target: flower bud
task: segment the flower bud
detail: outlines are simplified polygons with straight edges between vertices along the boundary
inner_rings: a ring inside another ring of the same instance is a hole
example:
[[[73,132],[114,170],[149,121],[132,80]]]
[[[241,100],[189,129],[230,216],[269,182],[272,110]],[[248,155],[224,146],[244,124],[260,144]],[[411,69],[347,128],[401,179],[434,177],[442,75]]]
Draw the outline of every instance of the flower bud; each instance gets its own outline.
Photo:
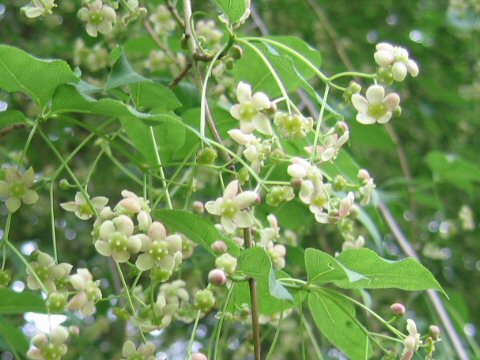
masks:
[[[203,202],[199,201],[194,201],[192,204],[192,208],[193,212],[199,215],[201,215],[203,214],[205,210]]]
[[[431,335],[434,340],[438,340],[440,336],[440,332],[441,332],[439,327],[435,325],[431,325],[430,327],[429,325],[429,331]]]
[[[233,45],[229,51],[229,54],[233,59],[238,60],[243,56],[243,50],[240,46],[236,45]]]
[[[46,302],[46,306],[49,312],[52,313],[62,313],[67,305],[67,298],[66,294],[58,292],[54,292],[50,294],[49,295]]]
[[[380,83],[383,83],[388,85],[393,83],[393,79],[394,80],[392,72],[390,68],[379,68],[377,72],[377,78]]]
[[[59,185],[60,189],[65,190],[69,189],[72,185],[68,182],[69,181],[65,179],[61,179],[59,183]]]
[[[227,253],[221,255],[216,259],[215,264],[218,268],[224,269],[226,273],[230,275],[234,273],[236,271],[237,263],[237,259],[231,255]]]
[[[227,278],[225,272],[221,269],[214,269],[209,272],[208,277],[209,282],[213,285],[219,286],[223,286],[226,282]]]
[[[405,308],[403,304],[397,303],[395,303],[390,306],[390,311],[396,316],[403,316],[405,313]]]
[[[10,282],[12,277],[10,271],[6,270],[0,270],[0,288],[8,286],[8,285]]]
[[[120,319],[123,320],[128,321],[130,317],[130,315],[128,311],[122,308],[118,307],[114,307],[113,309],[113,313]]]
[[[347,184],[347,180],[342,175],[338,175],[334,178],[333,183],[333,189],[336,191],[340,191],[344,190],[344,189]]]
[[[213,294],[209,289],[204,289],[206,290],[201,290],[197,291],[194,297],[194,304],[195,308],[204,312],[207,312],[214,306],[215,302],[215,298]]]
[[[207,356],[202,353],[195,353],[193,354],[191,359],[194,360],[208,360]]]
[[[200,149],[197,153],[196,162],[201,165],[208,165],[213,164],[217,157],[217,153],[216,150],[210,147],[205,147],[207,148]]]
[[[73,325],[68,328],[69,335],[76,336],[78,336],[80,333],[80,328],[77,326],[76,326]]]
[[[217,240],[211,244],[211,247],[214,252],[218,254],[226,253],[228,251],[228,247],[225,242],[221,240]]]

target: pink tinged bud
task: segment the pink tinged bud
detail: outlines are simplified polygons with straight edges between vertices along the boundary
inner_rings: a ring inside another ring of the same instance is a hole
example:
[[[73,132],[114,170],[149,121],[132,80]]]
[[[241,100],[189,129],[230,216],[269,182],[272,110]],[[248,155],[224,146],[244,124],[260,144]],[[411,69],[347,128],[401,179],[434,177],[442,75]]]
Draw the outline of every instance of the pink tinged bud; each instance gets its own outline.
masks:
[[[213,242],[211,246],[212,250],[216,253],[219,254],[226,253],[228,250],[228,248],[225,242],[220,240],[216,240],[218,241]]]
[[[208,360],[207,356],[202,353],[194,353],[192,356],[192,360]]]
[[[440,336],[440,332],[441,332],[439,327],[435,325],[431,325],[429,328],[429,331],[431,335],[434,340],[438,340]]]
[[[80,328],[77,326],[70,326],[68,330],[69,330],[69,335],[76,336],[78,336],[80,333]]]
[[[192,205],[192,209],[194,212],[195,213],[200,215],[204,213],[205,210],[204,205],[201,201],[194,201]]]
[[[122,200],[118,203],[117,208],[121,208],[129,212],[133,213],[137,213],[141,211],[141,206],[140,201],[136,198],[130,198],[130,197]]]
[[[403,316],[405,313],[405,308],[403,304],[397,303],[395,303],[390,306],[390,311],[396,316]]]
[[[87,294],[83,291],[74,296],[69,302],[68,305],[68,309],[75,311],[78,310],[82,309],[87,303],[88,302],[88,298]]]
[[[226,282],[227,278],[225,273],[223,270],[219,269],[214,269],[209,272],[208,278],[209,282],[213,285],[219,286],[223,286]]]
[[[34,336],[31,341],[34,346],[40,348],[48,344],[48,339],[45,334],[41,333]]]

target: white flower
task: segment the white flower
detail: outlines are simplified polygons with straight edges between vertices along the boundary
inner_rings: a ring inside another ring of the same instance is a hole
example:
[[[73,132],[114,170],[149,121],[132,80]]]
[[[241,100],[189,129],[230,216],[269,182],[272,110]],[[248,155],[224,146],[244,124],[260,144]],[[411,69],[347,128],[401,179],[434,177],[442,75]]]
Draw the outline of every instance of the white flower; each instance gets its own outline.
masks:
[[[58,5],[55,4],[55,0],[32,0],[32,1],[28,6],[22,7],[21,11],[22,10],[28,18],[34,18],[39,17],[43,15],[51,14],[52,13],[52,9]]]
[[[280,228],[279,228],[277,219],[274,214],[270,214],[266,217],[269,223],[269,227],[260,230],[260,242],[266,244],[270,241],[273,241],[279,238],[280,232]]]
[[[142,197],[137,196],[136,194],[132,192],[124,189],[121,193],[124,199],[118,202],[114,209],[118,213],[126,214],[131,215],[139,213],[143,210],[144,211],[150,212],[149,204],[148,200],[146,200]]]
[[[102,34],[107,34],[111,32],[113,28],[113,25],[116,21],[116,15],[115,10],[111,7],[107,5],[103,4],[102,0],[95,0],[89,4],[88,7],[83,7],[79,10],[77,15],[81,21],[86,22],[86,30],[89,35],[93,37],[97,37],[99,31]]]
[[[87,200],[82,192],[77,192],[75,196],[75,201],[65,203],[61,203],[60,206],[65,210],[70,212],[74,212],[77,217],[82,220],[87,220],[91,218],[94,214],[94,213]],[[105,207],[109,200],[105,197],[93,197],[90,202],[98,213]]]
[[[214,201],[208,201],[205,205],[205,207],[210,214],[221,216],[221,223],[225,231],[228,233],[234,232],[236,228],[245,228],[253,225],[253,219],[250,213],[245,209],[255,202],[257,195],[254,191],[245,191],[239,194],[238,195],[239,185],[237,179],[228,184],[222,197]]]
[[[392,116],[394,110],[399,106],[400,98],[396,93],[392,93],[385,96],[385,91],[383,87],[379,85],[371,85],[366,92],[366,98],[358,94],[353,94],[351,99],[355,109],[359,112],[356,117],[357,121],[363,124],[373,124],[377,122],[381,124],[388,122]]]
[[[112,256],[117,262],[127,262],[131,255],[141,250],[142,242],[138,236],[132,236],[134,229],[133,221],[125,215],[121,215],[111,220],[107,220],[100,226],[99,233],[100,239],[95,242],[94,245],[97,251],[104,256]]]
[[[71,310],[80,310],[83,316],[88,316],[94,313],[95,306],[95,302],[102,299],[102,293],[99,288],[100,284],[100,280],[94,281],[89,269],[78,269],[76,274],[72,275],[70,278],[70,282],[72,285],[78,292],[69,302],[68,307]]]
[[[241,130],[237,129],[233,129],[227,132],[238,144],[246,146],[245,150],[242,152],[245,157],[251,164],[252,169],[257,173],[259,173],[261,168],[264,166],[264,162],[270,153],[271,149],[271,143],[267,140],[268,141],[263,141],[252,134],[244,134]]]
[[[27,268],[27,287],[32,290],[37,290],[41,288],[40,284],[37,279],[38,277],[49,292],[53,292],[57,290],[57,282],[61,282],[70,272],[73,266],[67,263],[56,264],[55,260],[49,255],[40,251],[35,262],[30,262]],[[37,277],[33,276],[34,272],[37,276]]]
[[[341,200],[338,211],[338,216],[341,218],[345,217],[349,215],[354,205],[354,194],[350,191],[345,198]]]
[[[374,57],[377,64],[383,67],[391,66],[393,78],[397,81],[402,81],[405,79],[407,72],[414,77],[418,76],[419,68],[415,61],[409,59],[409,55],[407,50],[401,47],[394,46],[388,43],[380,43],[376,45],[376,50]]]
[[[334,160],[338,155],[340,148],[348,141],[349,137],[349,131],[348,127],[345,122],[340,122],[330,129],[325,135],[323,145],[317,145],[315,152],[320,156],[320,160],[325,162],[326,161]],[[313,146],[308,146],[310,147],[305,147],[306,152],[311,155],[313,151]]]
[[[237,87],[237,98],[240,104],[235,104],[230,110],[231,115],[236,119],[240,121],[240,128],[243,133],[249,134],[256,130],[266,135],[272,135],[272,130],[269,118],[261,111],[270,108],[270,100],[263,92],[257,92],[252,97],[251,86],[243,82],[240,82]]]
[[[359,190],[360,196],[361,194],[361,199],[360,204],[363,205],[367,205],[370,201],[372,195],[375,188],[375,186],[374,182],[369,173],[364,169],[360,169],[357,176],[361,181],[362,185]]]
[[[29,205],[36,203],[38,201],[39,197],[35,190],[29,189],[34,185],[35,175],[33,170],[31,167],[21,175],[15,168],[11,167],[5,170],[5,180],[0,180],[0,197],[6,197],[5,204],[10,213],[14,213],[19,209],[22,203]]]
[[[402,354],[402,360],[410,360],[413,356],[413,354],[417,351],[419,347],[422,342],[420,339],[420,335],[417,330],[416,324],[412,319],[407,319],[407,323],[406,328],[409,334],[404,341],[404,350]]]
[[[57,326],[56,328],[52,329],[49,335],[42,333],[36,335],[32,338],[31,342],[34,347],[30,349],[27,353],[27,358],[34,360],[47,360],[56,359],[60,360],[66,354],[68,349],[65,343],[69,335],[68,331],[65,327],[61,326]]]
[[[180,235],[174,234],[167,236],[165,228],[160,222],[153,222],[150,226],[148,233],[148,236],[141,236],[142,247],[141,249],[144,253],[139,256],[136,261],[137,268],[141,271],[146,271],[156,267],[167,273],[171,275],[175,268],[179,265],[182,258],[182,239]]]
[[[311,131],[313,127],[313,119],[310,117],[305,118],[300,114],[290,114],[279,111],[276,111],[274,118],[274,123],[279,129],[282,135],[287,138],[292,138],[296,139],[305,137],[307,133]]]

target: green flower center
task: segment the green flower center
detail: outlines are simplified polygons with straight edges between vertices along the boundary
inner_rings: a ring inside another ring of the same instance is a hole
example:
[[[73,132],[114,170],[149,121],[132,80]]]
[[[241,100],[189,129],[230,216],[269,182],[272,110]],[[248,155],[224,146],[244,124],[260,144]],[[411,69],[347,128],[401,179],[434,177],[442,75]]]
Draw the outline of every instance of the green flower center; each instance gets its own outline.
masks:
[[[43,356],[44,356],[46,360],[56,360],[61,359],[62,354],[62,350],[60,345],[56,345],[51,343],[46,346],[46,347],[42,349]]]
[[[247,103],[241,104],[240,111],[240,116],[243,121],[252,121],[253,117],[257,114],[257,110],[254,105],[254,104],[250,102],[245,102]]]
[[[142,354],[137,352],[137,353],[131,355],[128,359],[131,360],[145,360],[145,356]]]
[[[379,103],[381,104],[369,104],[368,109],[368,114],[373,117],[377,119],[380,118],[386,114],[388,109],[384,103]]]
[[[126,251],[127,249],[128,242],[128,238],[124,235],[122,233],[116,232],[116,234],[115,232],[111,238],[110,237],[109,243],[113,251],[117,252]]]
[[[89,22],[95,25],[97,25],[101,24],[104,20],[104,16],[101,11],[94,11],[96,12],[91,12],[89,16]]]
[[[88,203],[83,205],[78,206],[78,211],[83,215],[89,216],[93,216],[94,214],[89,204]]]
[[[40,279],[40,280],[45,281],[49,279],[49,271],[48,267],[45,267],[39,266],[35,271],[37,275]]]
[[[316,206],[320,208],[322,208],[327,204],[328,200],[326,197],[327,196],[320,195],[318,196],[316,196],[312,201],[312,205]]]
[[[238,210],[233,201],[234,200],[228,199],[222,203],[220,210],[221,216],[229,219],[233,218],[236,213]]]
[[[10,185],[10,190],[12,197],[18,198],[22,198],[24,195],[27,189],[27,188],[24,183],[20,181],[17,181]]]
[[[164,241],[156,241],[152,243],[152,245],[149,254],[156,259],[159,260],[165,256],[168,255],[168,244]]]

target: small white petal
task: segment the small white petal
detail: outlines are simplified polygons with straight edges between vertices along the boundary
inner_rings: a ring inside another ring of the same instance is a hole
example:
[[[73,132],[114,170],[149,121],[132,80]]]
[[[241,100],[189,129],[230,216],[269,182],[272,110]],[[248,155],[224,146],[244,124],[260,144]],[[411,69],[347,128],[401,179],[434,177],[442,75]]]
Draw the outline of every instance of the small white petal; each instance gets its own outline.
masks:
[[[252,102],[257,110],[261,110],[270,108],[270,101],[267,95],[262,92],[258,92],[254,94],[252,98]]]
[[[113,252],[112,255],[113,259],[118,262],[121,263],[127,262],[129,260],[130,256],[130,254],[129,253],[125,251],[126,252],[121,251],[123,252]]]
[[[366,97],[369,103],[376,104],[378,104],[382,102],[384,98],[385,92],[383,86],[377,85],[372,85],[367,89],[366,93]]]
[[[222,227],[223,227],[226,233],[232,233],[235,231],[236,227],[232,221],[232,220],[222,217],[221,220]]]
[[[243,82],[239,82],[239,84],[237,86],[237,99],[239,100],[240,104],[244,103],[250,100],[251,98],[251,86],[248,84]]]
[[[376,119],[364,113],[359,113],[358,115],[357,113],[356,119],[359,123],[367,125],[374,124],[376,123]]]
[[[386,114],[377,119],[377,122],[381,124],[387,123],[391,118],[392,117],[392,113],[390,112],[386,112],[388,113],[384,113]]]
[[[368,111],[368,102],[366,98],[361,95],[357,94],[353,94],[351,98],[352,103],[356,110],[360,112],[365,113]]]
[[[104,256],[110,256],[112,255],[112,251],[110,245],[106,242],[101,240],[97,240],[94,244],[95,247],[99,254],[103,255]]]
[[[400,98],[398,94],[394,93],[390,93],[392,94],[387,95],[384,100],[384,103],[387,107],[389,111],[393,111],[394,110],[398,107],[400,102]]]
[[[416,62],[412,60],[409,59],[406,66],[407,66],[408,72],[409,72],[411,76],[416,77],[419,73],[419,68]]]
[[[241,211],[237,212],[233,218],[233,222],[237,227],[241,228],[245,228],[250,226],[254,223],[253,219],[251,215],[248,211],[244,210],[245,211]]]
[[[233,115],[231,116],[238,120],[241,120],[241,114],[240,112],[241,106],[240,104],[236,104],[232,106],[230,110],[230,114]]]
[[[151,269],[154,265],[155,264],[153,258],[148,254],[141,254],[137,259],[135,264],[137,268],[141,271],[146,271]]]
[[[252,121],[241,121],[240,124],[240,129],[243,133],[247,134],[251,134],[255,129],[254,125]]]
[[[254,203],[257,198],[257,196],[256,192],[252,191],[244,191],[236,196],[233,200],[234,204],[238,209],[242,210],[248,207],[253,203]]]
[[[376,52],[375,51],[374,58],[377,64],[383,67],[385,67],[391,64],[394,60],[394,56],[392,51],[385,50],[381,50]]]
[[[407,74],[407,66],[402,62],[398,62],[398,61],[394,63],[392,67],[392,74],[395,81],[403,81],[405,78]]]
[[[107,240],[116,232],[116,228],[112,221],[108,221],[110,220],[106,221],[100,226],[99,235],[101,239],[106,241]]]
[[[238,180],[233,180],[235,181],[232,181],[226,186],[223,197],[225,199],[232,199],[237,195],[238,191],[238,187],[239,185]]]
[[[252,120],[253,125],[256,130],[263,134],[268,135],[272,135],[273,132],[271,126],[269,118],[264,114],[262,113],[257,113]]]
[[[380,43],[379,42],[376,46],[376,50],[379,51],[383,50],[393,52],[394,48],[394,46],[388,43],[384,42]]]
[[[222,201],[223,203],[223,199],[220,198],[215,201],[209,201],[206,203],[205,204],[205,208],[210,214],[215,215],[221,215],[220,209],[220,205]]]
[[[135,344],[131,341],[129,340],[125,342],[122,349],[122,355],[125,357],[129,357],[134,354],[135,354],[136,350]]]

